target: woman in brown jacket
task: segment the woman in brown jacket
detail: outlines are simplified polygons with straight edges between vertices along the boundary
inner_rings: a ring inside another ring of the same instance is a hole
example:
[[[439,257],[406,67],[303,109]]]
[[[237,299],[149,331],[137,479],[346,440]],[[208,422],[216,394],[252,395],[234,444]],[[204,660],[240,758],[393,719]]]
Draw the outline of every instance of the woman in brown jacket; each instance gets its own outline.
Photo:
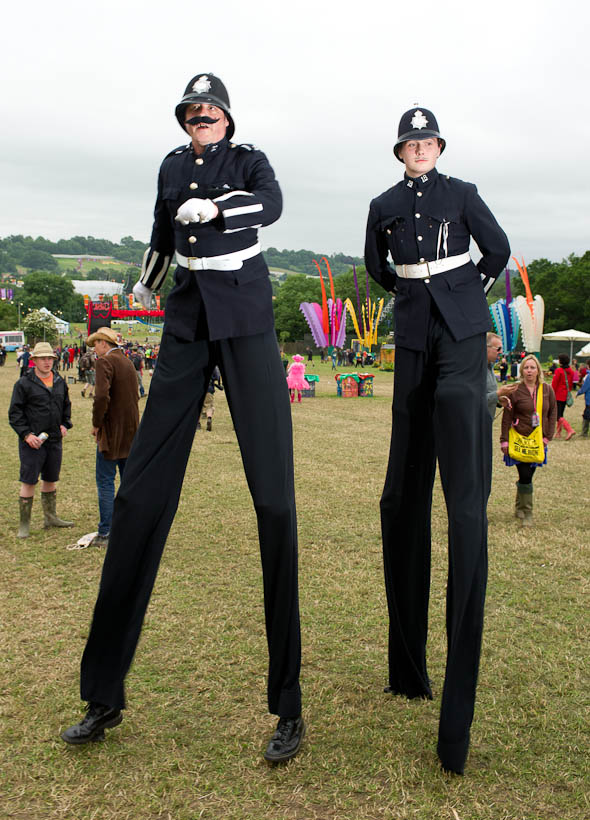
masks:
[[[504,408],[500,440],[506,466],[516,466],[518,471],[517,491],[515,509],[515,514],[523,526],[533,525],[533,491],[532,480],[536,467],[547,463],[547,443],[553,439],[557,416],[557,406],[554,392],[551,386],[543,383],[543,374],[541,366],[537,358],[531,354],[522,359],[520,370],[520,384],[511,395],[511,406]],[[510,427],[514,426],[521,435],[528,436],[542,422],[543,440],[545,447],[545,458],[542,464],[520,462],[512,458],[508,453],[508,440]],[[539,388],[543,390],[542,420],[536,418],[537,392]]]

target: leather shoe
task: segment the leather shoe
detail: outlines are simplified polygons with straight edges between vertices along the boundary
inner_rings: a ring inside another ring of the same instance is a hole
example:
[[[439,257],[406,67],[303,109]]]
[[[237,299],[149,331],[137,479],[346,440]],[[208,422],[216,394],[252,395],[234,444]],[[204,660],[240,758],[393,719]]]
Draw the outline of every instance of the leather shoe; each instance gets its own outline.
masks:
[[[86,714],[81,722],[70,727],[61,734],[61,738],[67,743],[77,745],[104,740],[104,728],[112,728],[120,724],[123,718],[121,710],[100,704],[96,703],[89,703]]]
[[[306,728],[303,718],[300,716],[293,718],[280,718],[278,722],[277,727],[268,744],[264,757],[268,762],[275,763],[286,761],[294,757],[298,752],[305,734]]]

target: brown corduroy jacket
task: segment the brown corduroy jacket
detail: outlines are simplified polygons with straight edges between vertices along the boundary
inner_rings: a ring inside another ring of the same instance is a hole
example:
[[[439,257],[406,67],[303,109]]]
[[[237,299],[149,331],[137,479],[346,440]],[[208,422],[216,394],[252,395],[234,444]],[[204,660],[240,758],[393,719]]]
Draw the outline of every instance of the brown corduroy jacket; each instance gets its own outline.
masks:
[[[106,459],[113,460],[127,458],[139,422],[138,399],[138,382],[134,366],[119,348],[114,348],[105,355],[98,357],[96,361],[96,380],[92,419],[93,426],[98,429],[97,440],[98,448]]]
[[[521,383],[515,391],[510,394],[511,409],[504,409],[502,420],[500,442],[508,441],[510,427],[518,421],[515,428],[521,435],[528,436],[533,432],[532,415],[536,409],[535,404],[527,387]],[[543,437],[551,441],[554,435],[557,415],[557,410],[555,396],[552,387],[545,383],[543,389],[542,425]]]

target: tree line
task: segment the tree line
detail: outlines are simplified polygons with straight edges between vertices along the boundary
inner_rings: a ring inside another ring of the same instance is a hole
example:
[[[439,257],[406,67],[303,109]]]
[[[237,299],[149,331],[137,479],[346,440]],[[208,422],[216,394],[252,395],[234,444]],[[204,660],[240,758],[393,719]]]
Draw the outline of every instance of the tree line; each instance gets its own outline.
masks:
[[[313,260],[317,260],[322,265],[322,274],[326,273],[325,264],[320,262],[322,255],[328,260],[332,273],[336,276],[348,272],[354,264],[358,266],[363,264],[363,258],[339,253],[323,254],[308,250],[284,250],[280,251],[273,247],[270,247],[263,252],[269,268],[278,268],[292,272],[319,277],[317,268]]]
[[[43,237],[36,238],[20,235],[12,235],[0,239],[0,273],[15,273],[18,266],[31,270],[57,271],[58,267],[57,261],[51,254],[103,256],[111,256],[118,260],[132,264],[140,264],[147,245],[129,236],[121,239],[120,243],[114,243],[109,240],[78,236],[53,242]]]
[[[0,273],[14,272],[2,261],[8,257],[18,264],[24,286],[16,290],[13,302],[0,301],[0,324],[4,330],[17,327],[17,303],[21,304],[21,312],[43,307],[71,322],[85,321],[85,314],[82,296],[74,292],[71,278],[80,278],[80,274],[70,271],[60,274],[52,253],[65,253],[112,256],[132,266],[118,273],[99,266],[90,271],[86,278],[95,279],[116,278],[124,283],[126,293],[130,292],[137,279],[137,260],[141,260],[146,245],[130,237],[124,237],[119,244],[90,237],[78,237],[53,243],[40,237],[11,236],[0,240]],[[572,327],[590,332],[590,250],[580,256],[573,254],[560,262],[553,262],[542,258],[527,265],[532,294],[541,294],[545,302],[545,333]],[[321,303],[321,286],[313,258],[320,260],[322,254],[309,251],[279,251],[271,248],[264,252],[269,267],[291,271],[297,265],[310,273],[288,273],[273,283],[275,321],[278,338],[282,341],[300,341],[310,331],[298,305],[305,301]],[[361,302],[366,296],[366,275],[360,259],[342,254],[327,255],[334,277],[336,298],[350,298],[356,310],[358,301],[351,264],[356,263]],[[392,298],[371,279],[369,283],[369,295],[374,302],[383,297],[386,307]],[[389,308],[384,314],[380,327],[381,337],[393,330],[393,312]],[[488,301],[492,302],[504,296],[502,277],[489,294]],[[512,295],[524,294],[524,287],[519,275],[511,278]],[[163,306],[173,283],[173,275],[168,275],[161,292]],[[25,260],[33,268],[23,272]],[[327,276],[323,277],[329,295]]]

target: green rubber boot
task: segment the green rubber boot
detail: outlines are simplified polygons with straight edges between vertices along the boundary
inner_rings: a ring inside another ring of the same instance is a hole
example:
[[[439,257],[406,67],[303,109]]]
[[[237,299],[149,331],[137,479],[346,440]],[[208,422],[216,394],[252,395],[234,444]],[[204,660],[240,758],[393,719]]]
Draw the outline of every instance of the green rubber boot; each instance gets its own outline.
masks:
[[[533,483],[524,485],[517,482],[518,493],[520,497],[520,507],[523,513],[523,517],[521,522],[522,526],[533,526]]]
[[[28,538],[30,531],[30,524],[33,501],[33,496],[27,498],[19,496],[19,502],[20,524],[17,537],[22,538]]]
[[[44,516],[44,528],[55,527],[73,527],[73,522],[66,521],[59,518],[56,514],[56,491],[50,492],[42,492],[41,495],[42,505]]]
[[[519,490],[519,486],[520,488],[519,482],[516,482],[517,492],[516,490],[515,507],[515,517],[520,520],[524,519],[524,510],[522,506],[522,496]]]

